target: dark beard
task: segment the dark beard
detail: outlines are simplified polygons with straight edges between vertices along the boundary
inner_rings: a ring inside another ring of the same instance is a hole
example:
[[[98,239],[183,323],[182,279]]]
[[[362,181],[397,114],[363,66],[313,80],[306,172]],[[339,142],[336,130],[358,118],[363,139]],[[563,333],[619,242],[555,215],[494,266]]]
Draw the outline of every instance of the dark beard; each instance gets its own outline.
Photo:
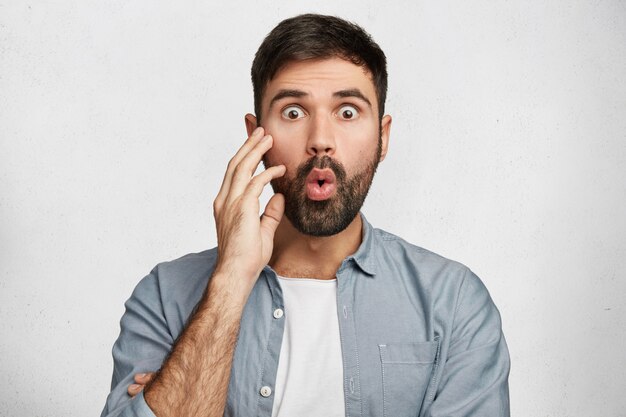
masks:
[[[273,180],[271,184],[275,193],[282,193],[285,198],[285,216],[299,232],[307,235],[318,236],[331,236],[345,230],[358,214],[363,204],[369,190],[380,159],[382,143],[379,139],[379,146],[374,159],[368,162],[363,170],[348,178],[345,170],[341,164],[326,155],[322,157],[315,156],[299,166],[294,179],[282,177]],[[336,192],[331,198],[321,201],[310,200],[306,194],[306,178],[313,168],[329,168],[334,172],[336,179]],[[269,166],[264,159],[264,166]]]

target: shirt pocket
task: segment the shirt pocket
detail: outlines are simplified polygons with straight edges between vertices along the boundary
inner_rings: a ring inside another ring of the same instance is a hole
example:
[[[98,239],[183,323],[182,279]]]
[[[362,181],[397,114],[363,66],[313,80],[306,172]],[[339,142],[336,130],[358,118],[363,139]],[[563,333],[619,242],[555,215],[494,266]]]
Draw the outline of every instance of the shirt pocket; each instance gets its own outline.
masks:
[[[415,343],[399,343],[379,345],[379,349],[382,368],[383,402],[383,417],[416,417],[419,413],[436,363],[439,344],[438,338],[434,341]]]

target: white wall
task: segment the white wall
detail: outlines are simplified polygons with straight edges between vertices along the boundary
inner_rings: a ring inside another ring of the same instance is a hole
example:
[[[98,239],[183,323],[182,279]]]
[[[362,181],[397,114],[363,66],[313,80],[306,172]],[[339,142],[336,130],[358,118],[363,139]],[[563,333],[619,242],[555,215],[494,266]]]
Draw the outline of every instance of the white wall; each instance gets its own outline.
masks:
[[[394,117],[390,153],[379,171],[364,211],[372,223],[469,266],[483,278],[501,311],[512,358],[511,386],[512,416],[626,417],[626,282],[626,3],[622,1],[397,1],[383,7],[380,1],[304,2],[260,2],[256,5],[203,2],[105,1],[26,2],[0,0],[0,416],[98,416],[108,392],[112,367],[111,350],[125,302],[137,282],[158,262],[212,246],[215,242],[211,205],[228,159],[245,137],[243,115],[252,109],[249,69],[254,52],[265,34],[281,19],[306,11],[336,14],[358,22],[370,31],[388,55],[390,78],[388,110]]]

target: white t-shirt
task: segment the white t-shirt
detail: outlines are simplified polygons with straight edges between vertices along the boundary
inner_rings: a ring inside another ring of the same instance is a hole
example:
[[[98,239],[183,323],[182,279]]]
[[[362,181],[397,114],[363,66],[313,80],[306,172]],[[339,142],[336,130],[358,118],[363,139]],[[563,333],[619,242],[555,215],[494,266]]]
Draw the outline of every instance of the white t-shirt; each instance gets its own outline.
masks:
[[[345,404],[343,386],[343,366],[336,301],[337,280],[324,280],[301,278],[287,278],[278,276],[283,293],[285,325],[277,373],[272,417],[288,417],[312,415],[330,417],[345,417]]]

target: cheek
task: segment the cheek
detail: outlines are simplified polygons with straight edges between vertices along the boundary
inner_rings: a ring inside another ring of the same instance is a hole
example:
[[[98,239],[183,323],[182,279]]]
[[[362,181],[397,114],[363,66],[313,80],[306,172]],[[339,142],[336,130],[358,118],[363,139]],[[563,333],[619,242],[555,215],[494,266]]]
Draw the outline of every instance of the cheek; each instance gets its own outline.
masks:
[[[379,132],[377,126],[363,124],[358,126],[351,126],[344,131],[338,141],[338,152],[346,162],[346,165],[350,164],[352,167],[361,165],[367,162],[376,155],[379,144]]]
[[[290,144],[282,138],[278,138],[273,135],[274,139],[272,148],[266,152],[263,159],[266,167],[279,165],[281,164],[286,166],[288,175],[297,168],[298,163],[297,158],[298,154],[293,146],[290,146]]]
[[[293,166],[297,166],[304,153],[305,147],[302,142],[302,134],[295,129],[282,126],[273,126],[269,124],[265,128],[268,134],[272,135],[273,141],[272,147],[266,154],[266,159],[274,165],[280,164],[284,164],[288,170]]]

